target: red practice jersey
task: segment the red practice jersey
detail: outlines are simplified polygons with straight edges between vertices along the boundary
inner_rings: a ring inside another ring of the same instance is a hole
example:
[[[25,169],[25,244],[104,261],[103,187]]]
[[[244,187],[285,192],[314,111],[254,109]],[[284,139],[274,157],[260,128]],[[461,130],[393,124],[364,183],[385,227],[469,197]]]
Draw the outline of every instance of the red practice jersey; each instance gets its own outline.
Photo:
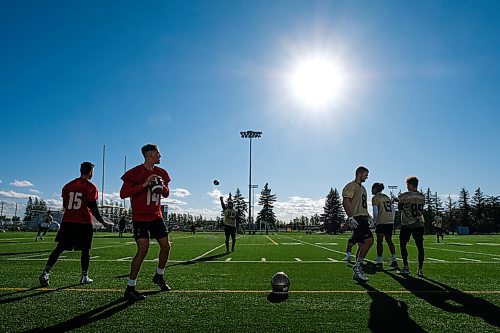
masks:
[[[121,178],[124,182],[121,189],[120,194],[121,198],[131,197],[132,213],[132,217],[133,221],[150,221],[162,219],[161,204],[161,196],[168,197],[169,193],[168,184],[171,180],[166,170],[159,167],[154,166],[153,170],[149,170],[142,164],[127,171]],[[153,193],[149,186],[143,187],[143,185],[149,176],[155,174],[159,176],[163,179],[164,185],[163,191],[162,195]]]
[[[88,206],[88,203],[97,201],[98,197],[98,190],[96,186],[88,180],[83,178],[77,178],[70,182],[63,187],[62,192],[63,204],[64,210],[63,221],[68,222],[73,222],[85,224],[92,224],[91,211]]]

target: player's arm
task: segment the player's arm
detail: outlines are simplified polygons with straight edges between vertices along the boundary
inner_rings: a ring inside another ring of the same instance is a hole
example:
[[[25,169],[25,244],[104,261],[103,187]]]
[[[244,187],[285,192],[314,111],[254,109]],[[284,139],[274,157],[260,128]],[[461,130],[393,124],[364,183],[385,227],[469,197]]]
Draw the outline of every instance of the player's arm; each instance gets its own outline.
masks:
[[[352,217],[352,213],[351,208],[352,199],[348,197],[343,197],[343,202],[342,202],[344,210],[346,213],[348,218],[351,217]]]
[[[220,200],[222,209],[224,211],[226,210],[226,206],[223,199],[223,196],[220,196]]]
[[[372,205],[373,209],[373,220],[376,221],[377,221],[378,214],[379,208],[377,205],[374,204]]]
[[[105,226],[109,225],[113,225],[112,224],[105,221],[104,220],[101,215],[98,209],[97,202],[95,201],[90,201],[89,203],[88,201],[88,206],[91,211],[93,216],[102,224]]]
[[[158,177],[158,175],[154,174],[148,177],[144,183],[137,183],[132,181],[126,177],[122,177],[123,181],[123,184],[120,191],[120,197],[123,199],[130,197],[140,192],[149,185],[150,181],[155,177]]]

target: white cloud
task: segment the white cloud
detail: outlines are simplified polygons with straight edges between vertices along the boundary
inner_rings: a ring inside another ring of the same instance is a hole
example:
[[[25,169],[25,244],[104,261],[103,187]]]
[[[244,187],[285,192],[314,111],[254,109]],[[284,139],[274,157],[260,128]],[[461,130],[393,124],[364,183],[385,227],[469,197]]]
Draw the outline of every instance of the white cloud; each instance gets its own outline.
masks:
[[[30,197],[34,198],[39,196],[29,194],[21,193],[13,191],[0,191],[0,196],[10,198],[22,199],[26,199]]]
[[[2,180],[0,180],[0,185],[2,182]]]
[[[10,185],[18,187],[29,187],[34,186],[30,181],[24,180],[20,181],[16,180],[13,181],[15,182],[10,183]]]
[[[39,194],[41,192],[35,189],[29,189],[30,192]]]
[[[121,202],[124,199],[121,199],[119,194],[118,192],[115,192],[111,193],[104,193],[104,200],[108,202],[109,203]],[[99,195],[98,202],[101,198],[101,193],[99,193]]]
[[[63,201],[59,199],[46,199],[48,200],[44,200],[50,208],[56,208],[58,209],[62,208],[63,204]]]
[[[278,219],[282,220],[287,221],[295,217],[303,215],[310,216],[316,214],[322,214],[325,201],[325,197],[318,200],[315,200],[308,198],[296,196],[291,196],[288,201],[282,202],[277,201],[274,205],[275,208],[274,211]],[[260,206],[256,205],[255,208],[255,215],[260,210]]]
[[[171,194],[174,196],[178,197],[183,198],[187,196],[191,195],[191,194],[187,189],[177,188],[173,190],[172,189]]]

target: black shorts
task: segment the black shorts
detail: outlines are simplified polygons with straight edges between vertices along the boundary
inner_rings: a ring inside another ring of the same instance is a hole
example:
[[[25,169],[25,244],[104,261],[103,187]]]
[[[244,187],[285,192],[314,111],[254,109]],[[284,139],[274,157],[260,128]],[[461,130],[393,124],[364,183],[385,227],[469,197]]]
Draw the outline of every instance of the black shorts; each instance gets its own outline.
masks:
[[[133,221],[133,225],[134,237],[136,241],[139,239],[149,239],[151,238],[160,239],[168,236],[168,232],[167,227],[165,223],[162,219],[151,221]]]
[[[412,228],[410,228],[402,226],[400,230],[400,242],[401,244],[405,244],[409,241],[411,236],[413,236],[413,238],[416,242],[419,241],[423,242],[424,236],[424,227]]]
[[[227,240],[230,236],[231,237],[233,241],[234,240],[236,236],[236,226],[224,225],[224,229],[226,238]]]
[[[353,234],[350,239],[349,241],[352,243],[362,243],[367,239],[373,238],[373,235],[370,229],[368,221],[369,217],[365,216],[356,216],[354,217],[358,223],[358,227],[353,229]]]
[[[377,224],[376,227],[376,234],[382,234],[387,237],[388,236],[392,236],[392,235],[394,224],[390,223],[391,224]]]
[[[86,250],[90,250],[93,236],[93,227],[91,223],[86,224],[80,223],[63,221],[57,234],[55,241],[67,251],[76,250],[74,251]]]
[[[434,230],[436,234],[441,235],[443,234],[443,229],[439,227],[434,227]]]

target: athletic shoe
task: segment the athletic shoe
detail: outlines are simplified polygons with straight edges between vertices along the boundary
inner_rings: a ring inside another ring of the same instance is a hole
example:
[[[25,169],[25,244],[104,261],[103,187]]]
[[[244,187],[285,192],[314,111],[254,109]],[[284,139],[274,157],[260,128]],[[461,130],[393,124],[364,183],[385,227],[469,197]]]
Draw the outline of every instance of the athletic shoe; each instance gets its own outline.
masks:
[[[402,275],[409,275],[410,273],[410,271],[408,267],[406,267],[404,268],[400,271],[401,276]]]
[[[418,269],[417,272],[417,276],[419,277],[423,277],[424,276],[423,273],[422,269]]]
[[[48,274],[44,272],[44,273],[41,274],[39,278],[39,282],[41,287],[48,287],[49,285],[49,274]]]
[[[147,297],[141,293],[140,293],[133,287],[128,286],[125,291],[124,294],[125,299],[132,302],[143,300]]]
[[[153,282],[154,283],[160,286],[162,292],[163,291],[170,291],[171,289],[165,281],[163,275],[159,274],[155,274],[152,280]]]
[[[89,284],[93,282],[93,279],[89,278],[88,275],[83,275],[85,276],[82,276],[80,280],[80,284]]]
[[[368,277],[366,277],[361,267],[357,266],[353,266],[353,279],[356,280],[363,282],[365,282],[369,280]]]
[[[376,263],[375,266],[376,269],[380,271],[383,270],[383,263]]]
[[[42,240],[44,240],[44,238],[42,237],[39,238]]]
[[[391,261],[390,266],[394,268],[399,268],[397,261]]]

